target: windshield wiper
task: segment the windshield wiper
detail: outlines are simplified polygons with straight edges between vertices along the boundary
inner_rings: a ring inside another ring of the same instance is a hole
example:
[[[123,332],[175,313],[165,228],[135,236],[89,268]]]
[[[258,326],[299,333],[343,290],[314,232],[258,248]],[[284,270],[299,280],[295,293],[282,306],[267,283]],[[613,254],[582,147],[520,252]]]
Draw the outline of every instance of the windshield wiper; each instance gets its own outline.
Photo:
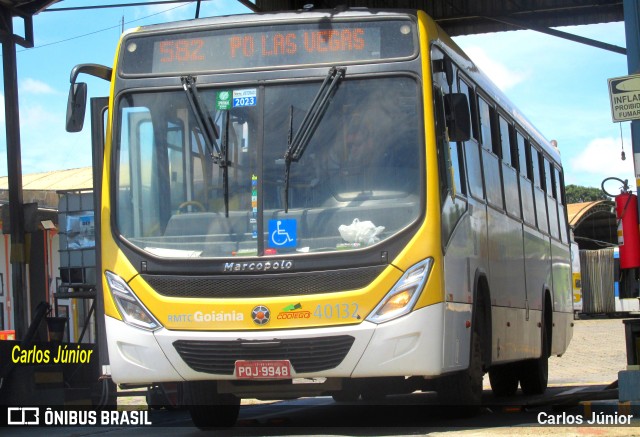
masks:
[[[218,145],[217,140],[220,136],[215,123],[200,98],[196,84],[196,78],[192,76],[184,76],[180,78],[190,106],[194,114],[199,128],[210,151],[213,162],[217,164],[223,173],[223,185],[225,212],[225,216],[228,217],[229,211],[228,170],[228,143],[229,115],[227,111],[222,140],[222,146]]]
[[[291,162],[298,162],[301,158],[314,133],[325,114],[340,81],[346,75],[346,67],[337,67],[333,66],[329,71],[308,110],[297,132],[292,139],[293,117],[293,108],[291,108],[290,115],[290,121],[288,141],[288,148],[284,156],[285,162],[285,191],[284,195],[285,207],[285,213],[288,213],[288,206],[289,178]]]
[[[220,164],[223,174],[223,191],[224,195],[225,217],[229,217],[229,198],[228,175],[228,169],[229,165],[228,156],[228,143],[229,131],[230,115],[229,111],[225,111],[226,113],[224,119],[222,140],[221,151],[221,158],[225,164],[224,165]]]
[[[219,136],[216,125],[200,99],[196,84],[196,78],[192,76],[182,76],[181,81],[184,89],[190,106],[205,140],[205,142],[209,148],[212,157],[215,162],[222,167],[226,165],[226,161],[222,159],[220,148],[217,143]]]

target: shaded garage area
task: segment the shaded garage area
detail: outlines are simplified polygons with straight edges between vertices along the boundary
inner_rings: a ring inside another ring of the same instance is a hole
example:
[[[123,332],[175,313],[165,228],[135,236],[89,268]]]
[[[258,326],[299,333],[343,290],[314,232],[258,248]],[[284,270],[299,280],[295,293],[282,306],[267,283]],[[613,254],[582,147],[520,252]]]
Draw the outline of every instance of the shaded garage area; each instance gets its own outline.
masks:
[[[611,200],[596,201],[572,204],[567,205],[567,212],[569,224],[573,231],[575,240],[581,250],[596,250],[617,245],[617,235],[616,231],[617,225],[615,211],[615,203]]]

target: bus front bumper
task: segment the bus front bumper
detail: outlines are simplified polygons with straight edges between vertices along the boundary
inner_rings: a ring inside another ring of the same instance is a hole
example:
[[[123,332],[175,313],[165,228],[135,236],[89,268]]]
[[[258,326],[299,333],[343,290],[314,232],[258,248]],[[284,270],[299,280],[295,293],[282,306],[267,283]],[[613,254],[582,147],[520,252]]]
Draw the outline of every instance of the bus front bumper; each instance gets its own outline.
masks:
[[[173,343],[179,340],[206,342],[236,341],[240,339],[244,342],[277,341],[322,338],[337,336],[350,336],[354,338],[353,344],[339,364],[333,368],[315,372],[297,373],[294,368],[292,378],[335,377],[434,376],[442,373],[442,348],[444,308],[442,304],[436,304],[412,312],[402,317],[379,325],[365,321],[357,325],[348,325],[308,329],[256,331],[171,331],[163,328],[154,332],[150,332],[135,328],[105,315],[112,380],[117,383],[143,384],[167,381],[220,380],[237,380],[234,374],[207,373],[194,370],[182,358]]]

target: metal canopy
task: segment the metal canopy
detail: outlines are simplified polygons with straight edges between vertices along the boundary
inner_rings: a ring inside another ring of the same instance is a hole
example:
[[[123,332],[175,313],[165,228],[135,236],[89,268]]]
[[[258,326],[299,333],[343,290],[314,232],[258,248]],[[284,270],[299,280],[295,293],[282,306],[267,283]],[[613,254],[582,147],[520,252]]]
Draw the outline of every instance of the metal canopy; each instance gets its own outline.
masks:
[[[57,0],[0,0],[0,6],[7,8],[13,11],[14,15],[25,16],[32,16],[45,9],[49,6],[59,1]]]
[[[354,7],[419,9],[425,11],[451,36],[516,30],[523,27],[533,29],[623,21],[623,0],[618,0],[256,0],[257,9],[266,12],[281,10],[294,10],[301,9],[308,4],[313,4],[316,9],[330,9],[342,6]]]

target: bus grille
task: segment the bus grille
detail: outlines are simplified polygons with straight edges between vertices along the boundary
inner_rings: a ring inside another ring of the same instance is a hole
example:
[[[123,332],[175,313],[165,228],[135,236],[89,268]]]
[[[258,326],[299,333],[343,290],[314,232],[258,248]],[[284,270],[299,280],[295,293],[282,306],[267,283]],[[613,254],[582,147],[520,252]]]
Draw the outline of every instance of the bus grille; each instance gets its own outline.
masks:
[[[337,367],[343,360],[349,351],[355,339],[349,335],[327,337],[261,341],[238,340],[230,341],[213,341],[177,340],[173,344],[182,359],[194,370],[206,373],[225,375],[233,375],[236,360],[289,360],[296,373],[303,373],[327,370]]]
[[[160,295],[171,297],[196,298],[258,298],[280,296],[293,296],[335,292],[358,289],[365,287],[378,277],[386,266],[376,266],[350,269],[313,272],[232,276],[157,275],[149,274],[141,274],[142,278]]]

